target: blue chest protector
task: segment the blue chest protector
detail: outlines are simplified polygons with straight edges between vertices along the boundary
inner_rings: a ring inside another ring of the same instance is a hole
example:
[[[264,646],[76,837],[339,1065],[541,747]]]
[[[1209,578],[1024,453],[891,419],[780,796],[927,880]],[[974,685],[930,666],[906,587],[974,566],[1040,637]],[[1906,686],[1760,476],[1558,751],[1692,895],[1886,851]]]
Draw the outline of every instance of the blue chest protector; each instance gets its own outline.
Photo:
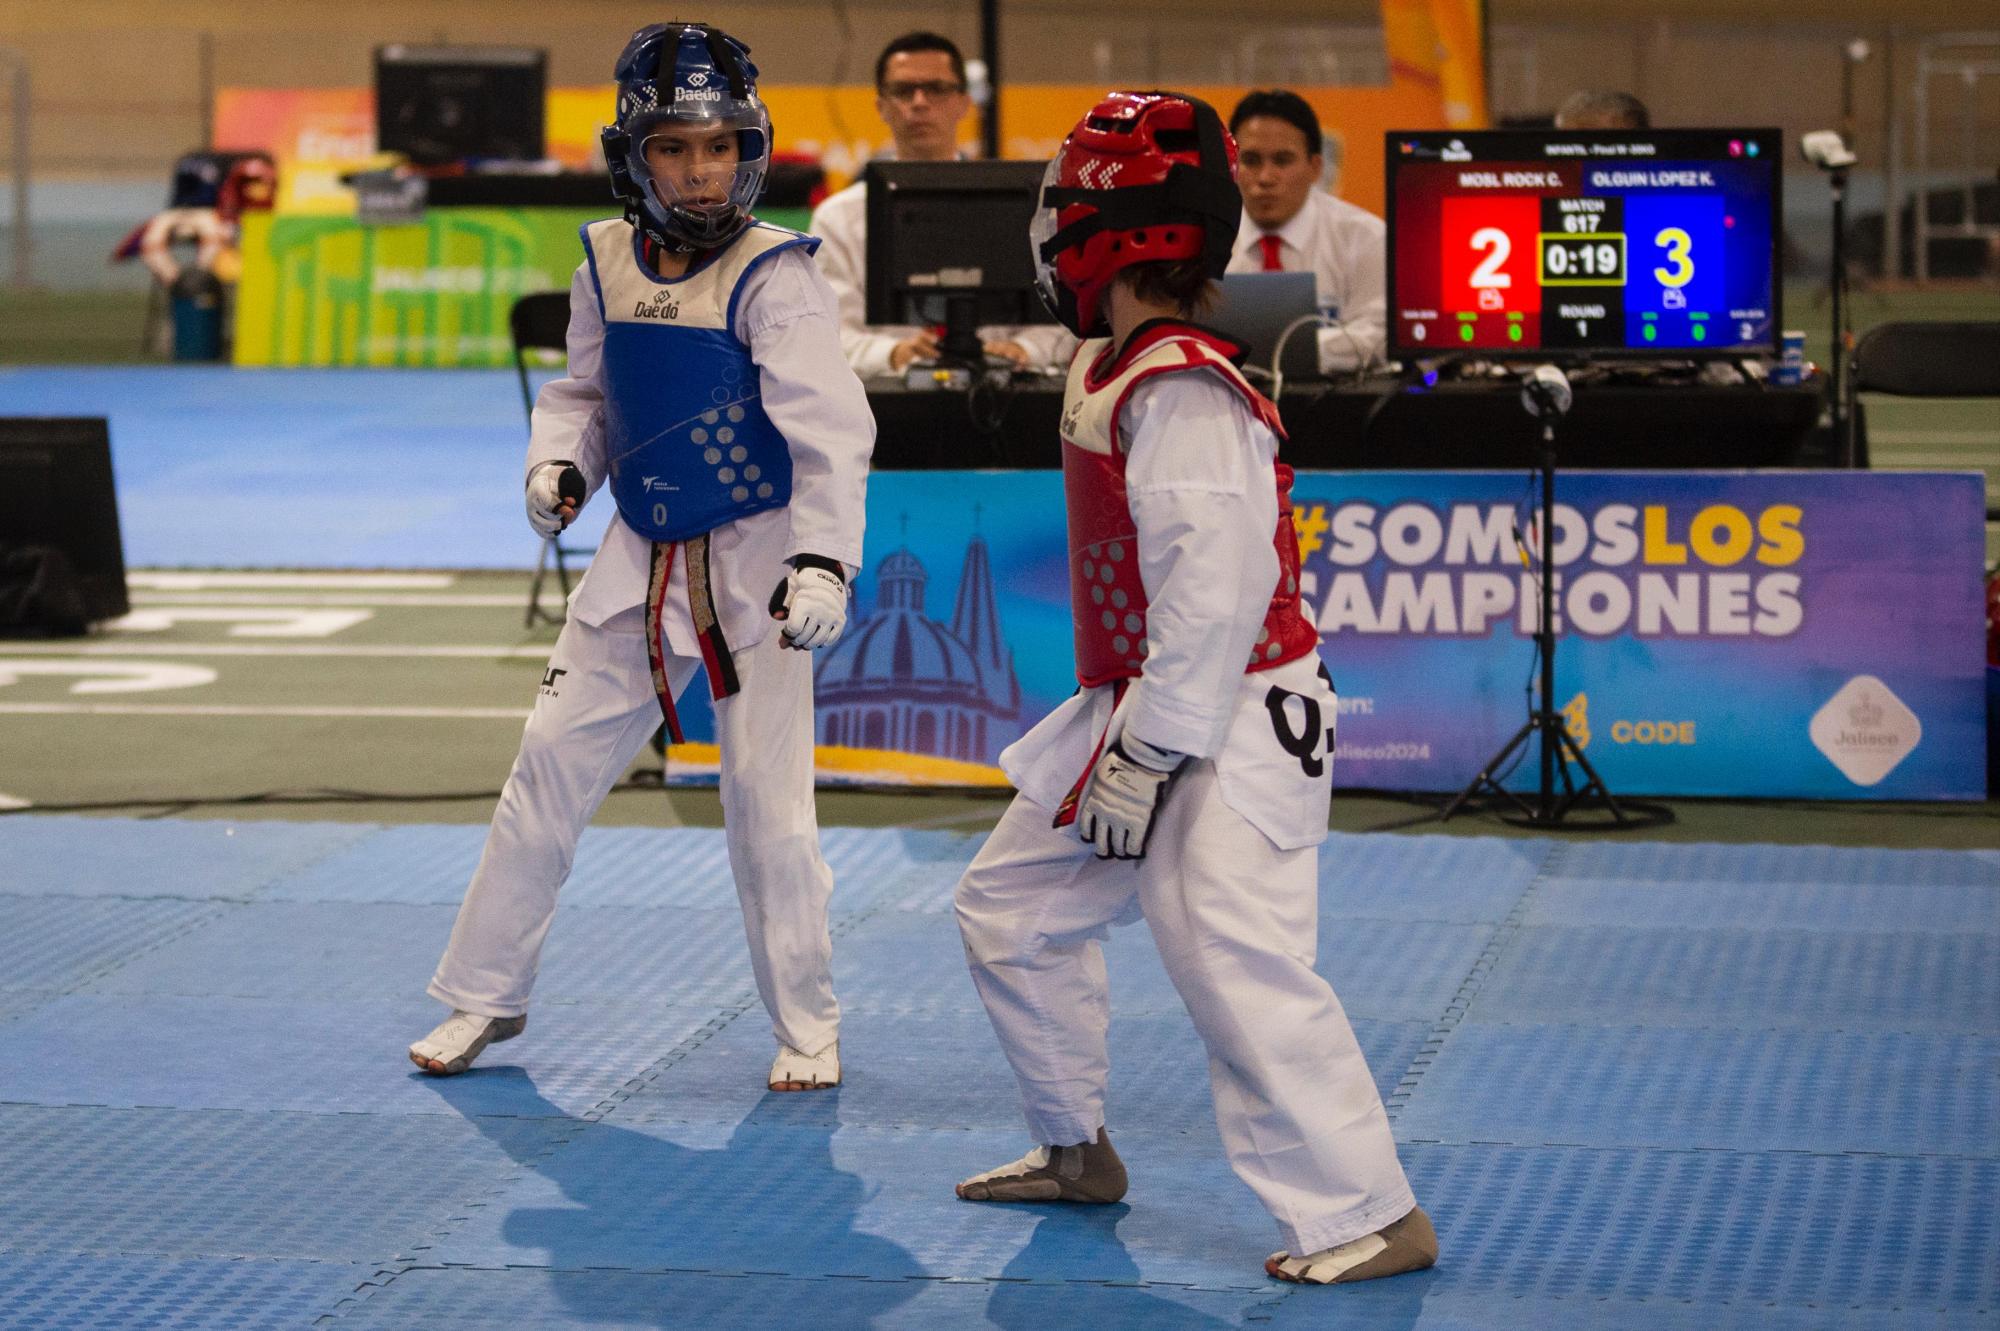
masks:
[[[761,223],[749,227],[700,268],[680,279],[663,280],[640,262],[634,229],[620,218],[582,227],[583,240],[604,321],[603,366],[608,484],[624,523],[655,543],[686,540],[740,518],[789,503],[793,470],[788,443],[762,408],[759,369],[734,329],[737,300],[745,279],[756,266],[787,248],[817,249],[817,239]]]

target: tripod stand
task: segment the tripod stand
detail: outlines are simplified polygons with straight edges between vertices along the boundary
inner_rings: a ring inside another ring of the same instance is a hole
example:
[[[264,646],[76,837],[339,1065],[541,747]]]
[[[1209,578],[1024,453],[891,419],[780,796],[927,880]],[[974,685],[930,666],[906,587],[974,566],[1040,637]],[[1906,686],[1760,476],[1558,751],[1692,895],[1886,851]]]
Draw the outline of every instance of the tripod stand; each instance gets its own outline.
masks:
[[[1539,519],[1541,565],[1539,618],[1535,637],[1539,658],[1539,692],[1527,720],[1443,811],[1439,821],[1446,821],[1482,792],[1518,811],[1503,820],[1530,827],[1557,827],[1584,801],[1599,803],[1611,814],[1611,827],[1634,828],[1664,821],[1657,810],[1622,807],[1590,763],[1554,705],[1556,632],[1554,626],[1554,482],[1556,459],[1555,426],[1573,400],[1567,379],[1555,365],[1542,365],[1530,373],[1523,386],[1523,406],[1542,423],[1538,460],[1541,484]],[[1517,750],[1540,733],[1540,781],[1533,804],[1500,784]],[[1579,787],[1570,768],[1572,761],[1588,779]]]

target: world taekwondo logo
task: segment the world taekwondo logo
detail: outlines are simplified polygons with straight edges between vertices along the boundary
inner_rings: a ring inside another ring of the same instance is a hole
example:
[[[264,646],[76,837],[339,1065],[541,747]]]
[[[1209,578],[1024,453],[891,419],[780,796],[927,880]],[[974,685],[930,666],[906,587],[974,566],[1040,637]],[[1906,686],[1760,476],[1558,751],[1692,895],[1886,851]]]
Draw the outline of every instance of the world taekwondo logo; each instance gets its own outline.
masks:
[[[1883,682],[1872,676],[1860,675],[1850,680],[1813,716],[1808,733],[1814,744],[1851,782],[1864,787],[1881,783],[1922,740],[1921,720]]]

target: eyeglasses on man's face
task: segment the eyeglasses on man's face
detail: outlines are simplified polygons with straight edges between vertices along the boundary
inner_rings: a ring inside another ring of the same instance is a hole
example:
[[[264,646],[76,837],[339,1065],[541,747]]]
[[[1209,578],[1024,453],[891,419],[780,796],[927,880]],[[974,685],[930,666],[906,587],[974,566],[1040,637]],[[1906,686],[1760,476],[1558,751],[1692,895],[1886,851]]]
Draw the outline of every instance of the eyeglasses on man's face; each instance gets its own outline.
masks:
[[[895,81],[882,83],[879,90],[882,95],[899,103],[912,103],[920,93],[933,101],[965,93],[964,84],[949,80],[931,80],[927,81]]]

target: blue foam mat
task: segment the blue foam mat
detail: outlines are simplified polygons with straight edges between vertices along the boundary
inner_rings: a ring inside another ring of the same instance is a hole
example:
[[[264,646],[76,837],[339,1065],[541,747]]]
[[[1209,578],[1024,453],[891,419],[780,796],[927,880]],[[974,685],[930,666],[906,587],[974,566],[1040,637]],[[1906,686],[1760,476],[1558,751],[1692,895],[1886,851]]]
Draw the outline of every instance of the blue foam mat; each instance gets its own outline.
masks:
[[[844,1081],[838,1093],[764,1097],[761,1079],[773,1047],[769,1028],[755,1008],[616,1108],[612,1118],[618,1123],[677,1122],[740,1122],[754,1112],[776,1126],[956,1128],[1008,1131],[1021,1127],[1017,1085],[982,1011],[883,1012],[849,1011],[843,1016],[841,1041]],[[1217,1153],[1205,1050],[1184,1013],[1118,1014],[1115,1010],[1108,1038],[1112,1068],[1106,1110],[1113,1131],[1184,1132]],[[1429,1031],[1423,1024],[1356,1021],[1356,1035],[1383,1097],[1395,1088]]]
[[[1216,1292],[1157,1286],[1141,1288],[1079,1283],[955,1282],[926,1279],[806,1281],[782,1276],[721,1276],[708,1274],[442,1269],[423,1268],[406,1272],[337,1321],[345,1329],[424,1327],[434,1331],[482,1331],[498,1325],[530,1331],[576,1326],[644,1331],[649,1328],[788,1329],[807,1323],[828,1328],[867,1327],[888,1331],[917,1331],[986,1326],[1032,1331],[1085,1326],[1104,1331],[1202,1331],[1242,1325],[1246,1313],[1263,1317],[1284,1302],[1290,1291]]]
[[[772,1038],[754,998],[718,832],[603,828],[587,835],[552,935],[528,1033],[450,1081],[416,1076],[400,1051],[440,1013],[422,994],[485,831],[262,825],[240,846],[201,823],[0,819],[0,847],[86,856],[95,877],[79,886],[47,871],[0,912],[0,1324],[222,1326],[324,1325],[765,1325],[1221,1327],[1819,1331],[2000,1325],[2000,1142],[1994,1141],[2000,924],[1985,914],[2000,856],[1333,837],[1322,860],[1322,953],[1383,1089],[1396,1084],[1406,1167],[1445,1244],[1438,1271],[1339,1291],[1293,1291],[1260,1276],[1275,1228],[1222,1160],[1201,1052],[1142,926],[1114,933],[1113,1119],[1135,1185],[1127,1206],[1090,1210],[972,1207],[950,1197],[950,1182],[1021,1152],[1014,1088],[967,979],[947,903],[976,837],[829,828],[849,1085],[811,1097],[761,1094]],[[1494,931],[1530,890],[1522,928]]]
[[[2000,1307],[2000,1263],[1994,1259],[2000,1228],[1990,1201],[2000,1183],[2000,1160],[1762,1153],[1418,1145],[1402,1152],[1415,1192],[1436,1224],[1443,1254],[1436,1278],[1439,1289],[1541,1299],[1683,1300],[1695,1303],[1991,1311]]]
[[[1459,923],[1497,923],[1505,919],[1556,848],[1557,842],[1442,836],[1391,836],[1333,833],[1319,850],[1322,916],[1352,915]]]
[[[1316,970],[1329,980],[1350,1017],[1389,1021],[1432,1020],[1452,1001],[1493,933],[1490,925],[1329,916],[1322,918]],[[835,986],[844,1004],[859,1009],[934,1010],[977,1006],[954,917],[948,914],[895,912],[873,915],[835,941]],[[1103,945],[1114,1012],[1183,1011],[1144,922],[1114,928]]]
[[[448,1112],[407,1057],[406,1048],[446,1015],[434,1001],[413,996],[393,1001],[308,1002],[233,998],[80,996],[61,998],[0,1027],[0,1100],[26,1104],[295,1111],[336,1114],[400,1115]],[[526,1116],[556,1112],[583,1115],[715,1019],[713,1008],[619,1005],[538,1004],[522,1037],[490,1049],[474,1071],[457,1080],[459,1105],[468,1113]],[[145,1057],[101,1057],[96,1050],[144,1050]]]
[[[982,1277],[1003,1269],[1024,1280],[1100,1279],[1106,1269],[1204,1288],[1258,1287],[1264,1279],[1256,1263],[1276,1245],[1273,1224],[1216,1152],[1192,1151],[1173,1134],[1126,1133],[1119,1143],[1134,1182],[1125,1203],[1112,1207],[1046,1208],[966,1203],[953,1196],[953,1183],[1018,1157],[1025,1148],[1022,1132],[769,1127],[756,1112],[739,1124],[592,1124],[450,1230],[424,1258],[426,1264],[701,1271],[871,1278]]]
[[[2000,1034],[2000,932],[1975,935],[1928,933],[1856,933],[1543,927],[1521,929],[1501,955],[1469,1011],[1468,1020],[1524,1024],[1621,1025],[1641,1013],[1648,1025],[1863,1031],[1922,1031]]]
[[[1520,1027],[1467,1024],[1453,1032],[1398,1115],[1398,1132],[1408,1138],[1453,1142],[1566,1143],[1600,1146],[1680,1146],[1717,1149],[1980,1155],[2000,1144],[2000,1037],[1960,1035],[1795,1031],[1778,1040],[1761,1031],[1672,1029]]]
[[[1870,889],[1899,885],[1936,885],[2000,889],[2000,862],[1959,851],[1700,843],[1570,842],[1550,868],[1547,878],[1682,884],[1712,882],[1726,883],[1832,885]]]
[[[0,975],[11,988],[64,990],[86,982],[219,918],[225,908],[212,902],[175,899],[118,900],[0,895]]]
[[[1607,926],[1673,928],[1695,924],[1708,929],[1781,929],[1854,932],[1940,932],[1989,933],[2000,928],[2000,886],[1958,882],[1812,883],[1778,884],[1762,881],[1670,881],[1576,878],[1542,881],[1523,919],[1529,925]]]
[[[334,1262],[170,1259],[122,1256],[0,1253],[0,1329],[7,1331],[104,1331],[108,1328],[139,1327],[173,1331],[198,1328],[259,1328],[308,1326],[318,1316],[371,1280],[385,1279],[373,1265]]]
[[[564,907],[586,909],[615,907],[733,909],[737,900],[721,829],[627,827],[586,829],[561,899]],[[319,862],[276,883],[265,896],[270,900],[343,901],[455,906],[462,900],[487,835],[483,825],[371,828]],[[936,897],[948,905],[951,887],[977,847],[977,839],[951,833],[826,827],[821,834],[822,851],[836,877],[832,912],[842,914],[889,905],[915,910]]]
[[[195,899],[247,899],[281,878],[372,833],[367,825],[88,818],[37,814],[15,814],[0,819],[0,893],[47,896],[176,897]]]
[[[51,1108],[0,1104],[0,1140],[7,1142],[8,1186],[0,1191],[0,1231],[9,1252],[383,1262],[416,1245],[471,1201],[505,1187],[521,1165],[579,1129],[573,1120],[486,1118],[475,1124],[454,1116]]]

